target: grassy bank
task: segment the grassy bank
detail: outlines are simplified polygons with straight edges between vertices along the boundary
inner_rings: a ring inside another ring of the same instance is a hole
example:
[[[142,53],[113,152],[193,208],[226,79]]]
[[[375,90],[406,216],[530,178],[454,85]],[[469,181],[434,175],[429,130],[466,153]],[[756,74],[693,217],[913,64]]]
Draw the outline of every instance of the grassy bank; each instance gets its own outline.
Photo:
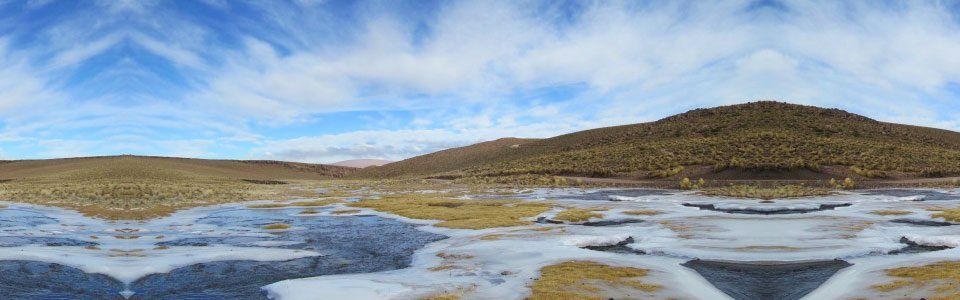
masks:
[[[732,185],[721,187],[703,189],[700,193],[711,196],[718,196],[744,198],[750,198],[770,200],[770,199],[791,198],[819,196],[824,196],[834,194],[832,190],[822,188],[810,187],[798,185],[787,185],[775,187],[760,187],[748,185]]]

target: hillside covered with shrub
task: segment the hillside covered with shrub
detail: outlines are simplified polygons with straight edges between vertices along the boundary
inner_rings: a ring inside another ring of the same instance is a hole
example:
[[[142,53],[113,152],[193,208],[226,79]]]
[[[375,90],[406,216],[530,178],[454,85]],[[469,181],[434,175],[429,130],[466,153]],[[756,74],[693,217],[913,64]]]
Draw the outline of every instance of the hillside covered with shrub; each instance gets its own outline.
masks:
[[[447,178],[528,174],[569,175],[573,176],[659,178],[670,177],[691,166],[708,167],[713,173],[734,169],[743,174],[774,171],[801,170],[820,172],[825,166],[842,166],[862,176],[879,178],[894,174],[928,177],[940,177],[960,174],[960,133],[930,128],[881,122],[840,110],[765,101],[690,111],[654,122],[594,129],[539,140],[505,139],[437,152],[361,171],[357,175],[365,177],[421,176]]]

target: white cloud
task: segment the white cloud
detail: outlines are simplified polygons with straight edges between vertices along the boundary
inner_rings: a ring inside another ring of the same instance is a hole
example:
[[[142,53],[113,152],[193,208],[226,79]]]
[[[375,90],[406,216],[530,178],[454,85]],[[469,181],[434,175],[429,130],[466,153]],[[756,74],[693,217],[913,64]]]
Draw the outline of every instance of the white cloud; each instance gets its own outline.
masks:
[[[570,12],[552,2],[466,1],[444,2],[434,12],[398,13],[383,3],[360,3],[348,22],[331,16],[331,4],[313,1],[288,7],[274,3],[237,3],[214,0],[207,3],[228,15],[239,5],[265,5],[254,16],[236,16],[236,24],[212,25],[185,17],[176,8],[157,1],[103,1],[97,6],[108,12],[86,11],[66,15],[61,22],[39,32],[41,46],[13,52],[0,37],[0,141],[26,141],[77,152],[129,151],[147,153],[217,156],[232,148],[255,157],[327,162],[360,157],[399,159],[439,149],[507,136],[544,137],[593,127],[649,121],[694,108],[768,99],[842,108],[883,120],[957,129],[957,87],[960,77],[960,32],[956,15],[941,3],[911,2],[889,6],[873,2],[785,1],[778,7],[755,1],[637,3],[633,2],[581,2],[582,10]],[[78,97],[75,92],[57,90],[83,64],[116,47],[148,51],[172,65],[174,70],[154,69],[147,63],[114,64],[87,79],[96,83],[81,92],[102,90],[105,95]],[[317,128],[315,134],[297,131],[302,137],[290,139],[284,130],[336,112],[404,110],[406,121],[354,119],[362,130]],[[178,88],[190,92],[184,99],[168,91]],[[566,89],[573,91],[561,97],[552,92]]]

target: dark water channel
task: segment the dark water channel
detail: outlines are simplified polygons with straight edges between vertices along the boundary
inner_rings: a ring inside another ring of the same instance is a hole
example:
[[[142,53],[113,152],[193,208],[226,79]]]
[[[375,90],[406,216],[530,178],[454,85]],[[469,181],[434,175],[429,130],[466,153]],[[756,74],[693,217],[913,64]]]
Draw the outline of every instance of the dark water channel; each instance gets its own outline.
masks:
[[[196,222],[227,227],[260,228],[268,224],[282,222],[293,225],[293,230],[278,232],[269,236],[188,237],[157,243],[156,246],[205,246],[209,245],[254,246],[257,242],[285,241],[269,247],[315,251],[322,255],[291,260],[266,262],[246,260],[222,261],[201,263],[175,269],[167,273],[149,275],[137,280],[128,286],[105,275],[85,273],[79,269],[52,263],[29,261],[0,261],[0,293],[3,299],[123,299],[121,291],[133,291],[131,299],[266,299],[259,287],[282,280],[336,274],[376,272],[409,267],[413,252],[431,242],[446,238],[444,236],[417,230],[414,225],[375,216],[330,217],[322,216],[294,217],[283,210],[262,210],[236,209],[215,212]],[[53,246],[87,246],[89,242],[21,237],[0,237],[0,246],[6,247],[34,244]],[[37,220],[23,220],[22,225]]]

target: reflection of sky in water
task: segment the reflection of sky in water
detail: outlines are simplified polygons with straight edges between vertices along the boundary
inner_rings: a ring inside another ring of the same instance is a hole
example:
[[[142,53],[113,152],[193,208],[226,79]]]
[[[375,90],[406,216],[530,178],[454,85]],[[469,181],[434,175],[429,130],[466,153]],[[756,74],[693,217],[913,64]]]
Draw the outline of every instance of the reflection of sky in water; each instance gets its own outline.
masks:
[[[260,288],[273,295],[322,297],[351,296],[355,298],[417,297],[458,287],[473,288],[479,298],[517,298],[541,266],[566,260],[589,260],[655,270],[648,280],[670,287],[685,287],[662,291],[660,297],[723,298],[724,294],[703,277],[727,290],[737,282],[720,282],[715,278],[736,278],[736,273],[756,270],[725,271],[723,267],[714,268],[704,277],[680,264],[696,259],[751,263],[843,260],[854,264],[830,276],[836,269],[799,274],[797,288],[783,290],[784,295],[801,295],[827,281],[810,295],[829,298],[841,296],[877,296],[848,287],[867,287],[883,277],[877,274],[885,268],[958,257],[954,244],[960,243],[960,228],[931,218],[925,202],[914,201],[921,196],[928,200],[950,200],[957,191],[922,191],[900,190],[765,202],[701,196],[689,193],[640,190],[537,189],[531,192],[497,197],[553,202],[570,207],[602,207],[602,217],[585,224],[545,224],[478,231],[425,227],[418,228],[380,213],[354,216],[328,216],[331,207],[313,208],[318,214],[310,216],[299,214],[307,208],[248,209],[234,205],[194,209],[149,222],[107,222],[94,220],[60,209],[18,205],[0,211],[0,271],[0,292],[25,299],[55,290],[70,298],[106,298],[132,291],[134,299],[235,298],[263,298]],[[747,214],[705,210],[683,205],[692,203],[727,209],[764,212],[793,209],[804,213],[778,214]],[[907,210],[908,216],[881,216],[869,213],[876,210]],[[263,226],[274,223],[291,224],[291,230],[265,231]],[[580,247],[615,245],[622,251],[592,251]],[[437,257],[440,252],[466,254],[458,262]],[[626,215],[629,210],[650,210],[662,212],[656,215]],[[439,272],[429,270],[440,265],[454,265]],[[550,220],[560,209],[539,216]],[[824,210],[821,206],[843,204]]]
[[[0,212],[10,216],[5,236],[0,236],[0,245],[9,251],[21,247],[38,247],[51,250],[54,255],[60,251],[81,251],[92,257],[112,259],[129,267],[151,268],[150,263],[170,264],[162,258],[164,253],[184,247],[230,249],[256,248],[267,251],[253,255],[259,260],[244,260],[242,254],[230,259],[217,258],[173,267],[170,271],[139,278],[126,287],[121,282],[108,276],[83,273],[87,266],[79,265],[80,269],[59,264],[19,260],[0,261],[0,292],[15,298],[103,299],[120,297],[120,291],[133,292],[131,299],[182,299],[186,298],[221,299],[264,298],[260,286],[287,279],[332,274],[393,270],[409,265],[411,252],[443,236],[416,230],[413,225],[370,215],[343,217],[297,215],[303,208],[253,210],[233,207],[214,209],[148,222],[105,222],[86,219],[61,210],[65,221],[61,226],[56,218],[44,217],[45,213],[56,217],[55,210],[40,211],[27,207],[21,209],[7,209]],[[310,250],[321,255],[287,259],[282,255],[275,259],[269,258],[271,249],[290,251]],[[261,229],[265,224],[286,223],[294,225],[289,231],[267,232]],[[86,259],[81,254],[76,259]],[[181,255],[194,255],[188,252]]]

